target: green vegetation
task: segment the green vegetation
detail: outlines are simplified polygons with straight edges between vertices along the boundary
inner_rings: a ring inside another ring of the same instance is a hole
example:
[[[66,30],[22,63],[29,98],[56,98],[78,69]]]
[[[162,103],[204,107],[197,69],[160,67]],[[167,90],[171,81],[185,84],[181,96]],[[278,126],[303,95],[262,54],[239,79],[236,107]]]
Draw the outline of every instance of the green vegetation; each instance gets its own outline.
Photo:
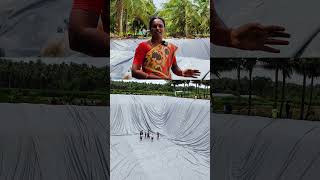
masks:
[[[138,36],[143,29],[149,29],[149,19],[153,16],[160,16],[164,18],[166,22],[167,35],[174,37],[184,37],[209,36],[210,30],[209,26],[210,24],[210,11],[209,0],[170,0],[166,3],[164,3],[162,9],[157,10],[152,0],[111,0],[111,8],[110,27],[111,33],[115,36],[121,37],[125,36],[126,37],[130,35]]]
[[[291,108],[292,119],[311,119],[307,116],[314,113],[318,118],[320,115],[320,91],[319,89],[320,85],[314,85],[314,79],[320,76],[320,66],[319,59],[299,59],[295,60],[285,59],[218,59],[213,61],[211,69],[214,76],[219,78],[212,81],[213,89],[214,93],[232,94],[234,96],[224,97],[214,97],[214,110],[218,112],[223,112],[224,105],[229,104],[233,106],[233,113],[247,114],[250,115],[266,116],[270,117],[272,109],[276,109],[278,113],[279,118],[286,117],[285,106],[288,101]],[[252,73],[257,65],[258,67],[274,71],[274,80],[267,77],[252,77]],[[302,85],[287,83],[287,80],[291,78],[294,73],[303,77]],[[223,72],[228,72],[235,71],[237,75],[234,79],[227,78],[223,78],[221,74]],[[311,82],[309,86],[305,85],[308,77]],[[246,73],[247,77],[241,78],[240,73]],[[281,73],[282,79],[278,78]],[[306,97],[308,97],[308,101],[307,103]]]
[[[167,81],[167,83],[163,84],[138,83],[138,82],[115,81],[111,81],[111,94],[126,94],[149,95],[158,95],[175,96],[187,98],[194,98],[196,95],[198,99],[210,99],[210,95],[209,94],[210,90],[209,85],[210,81],[192,81],[192,83],[196,84],[196,88],[195,86],[191,86],[191,82],[186,80],[187,81]],[[200,85],[206,86],[202,88],[201,88]],[[184,86],[179,86],[179,85],[183,85]]]
[[[77,64],[73,63],[69,64],[64,63],[60,64],[46,64],[39,60],[35,62],[32,61],[28,62],[14,62],[10,60],[0,59],[0,102],[21,103],[32,103],[55,104],[65,104],[88,105],[107,105],[109,100],[109,87],[107,82],[109,81],[109,72],[107,67],[99,68],[82,64]]]

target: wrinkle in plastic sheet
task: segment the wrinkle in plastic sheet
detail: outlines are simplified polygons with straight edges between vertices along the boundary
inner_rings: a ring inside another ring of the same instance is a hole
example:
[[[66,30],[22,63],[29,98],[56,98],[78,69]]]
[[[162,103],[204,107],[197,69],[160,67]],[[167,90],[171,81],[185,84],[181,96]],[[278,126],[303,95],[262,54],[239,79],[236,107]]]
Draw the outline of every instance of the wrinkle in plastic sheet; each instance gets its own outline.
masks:
[[[99,107],[69,106],[63,105],[59,106],[45,105],[21,104],[0,104],[1,108],[0,145],[0,179],[27,180],[49,180],[64,179],[72,180],[109,179],[110,174],[109,165],[109,124],[106,107]]]
[[[320,166],[320,145],[318,142],[320,135],[320,126],[319,122],[302,121],[283,119],[275,119],[260,117],[236,115],[215,114],[211,114],[214,124],[214,138],[215,142],[214,147],[214,168],[211,172],[214,179],[236,179],[255,180],[253,179],[266,180],[272,179],[281,180],[289,179],[294,180],[317,180],[320,174],[317,170]]]
[[[209,179],[210,154],[209,107],[209,101],[205,100],[199,100],[161,96],[118,95],[111,95],[111,109],[110,114],[111,120],[110,124],[111,136],[111,179],[153,179],[155,180],[163,178],[186,179]],[[152,143],[146,139],[139,141],[139,130],[148,131],[154,133],[159,132],[161,135],[159,140],[155,139]]]

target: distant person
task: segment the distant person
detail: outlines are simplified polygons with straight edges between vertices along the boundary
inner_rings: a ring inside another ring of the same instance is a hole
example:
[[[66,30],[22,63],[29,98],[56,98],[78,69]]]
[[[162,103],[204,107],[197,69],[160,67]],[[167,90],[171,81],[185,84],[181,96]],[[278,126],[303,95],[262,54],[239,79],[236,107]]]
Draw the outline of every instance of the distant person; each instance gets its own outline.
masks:
[[[109,3],[105,0],[74,0],[70,16],[69,31],[69,44],[71,49],[75,51],[81,52],[90,56],[99,57],[109,57],[109,21],[108,23],[109,14],[108,7]],[[103,30],[99,30],[98,27],[99,19],[101,19]]]
[[[230,28],[226,26],[222,20],[218,16],[214,7],[214,0],[213,3],[213,7],[211,10],[211,15],[212,19],[211,24],[211,29],[213,30],[212,35],[211,42],[217,45],[235,48],[245,50],[257,50],[269,52],[274,53],[280,53],[280,50],[271,47],[268,45],[288,45],[289,43],[288,41],[279,39],[277,38],[289,38],[290,34],[286,33],[284,27],[272,25],[267,26],[256,23],[251,23],[245,24],[236,28]]]
[[[290,109],[291,107],[288,101],[286,103],[286,118],[291,118],[290,115]]]
[[[140,134],[140,141],[142,141],[142,136]]]
[[[159,132],[157,132],[157,139],[159,139]]]
[[[134,58],[132,66],[132,77],[139,79],[162,79],[171,80],[171,75],[170,68],[172,72],[178,76],[189,77],[195,78],[200,75],[200,71],[195,69],[189,69],[181,70],[177,64],[175,53],[178,48],[174,45],[163,40],[165,29],[165,21],[160,17],[152,17],[149,22],[150,32],[152,37],[151,40],[145,41],[140,43],[136,49]]]
[[[145,131],[145,139],[147,134]]]
[[[153,141],[153,136],[151,136],[151,141]]]

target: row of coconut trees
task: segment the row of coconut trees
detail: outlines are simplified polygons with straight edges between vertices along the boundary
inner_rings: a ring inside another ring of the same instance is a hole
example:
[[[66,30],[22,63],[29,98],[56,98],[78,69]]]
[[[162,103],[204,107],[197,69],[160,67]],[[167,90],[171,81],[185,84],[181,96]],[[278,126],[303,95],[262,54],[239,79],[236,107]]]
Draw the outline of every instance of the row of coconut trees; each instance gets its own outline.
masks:
[[[0,88],[4,88],[35,89],[52,90],[69,91],[96,91],[100,90],[103,91],[108,89],[109,76],[109,72],[108,68],[104,67],[99,68],[85,64],[80,64],[72,63],[68,64],[64,63],[58,64],[47,64],[40,60],[27,62],[23,61],[15,61],[3,59],[0,58]]]
[[[275,75],[274,84],[274,101],[273,108],[279,110],[279,116],[282,117],[284,106],[285,99],[287,99],[285,92],[286,85],[286,81],[289,77],[290,79],[294,72],[303,76],[302,88],[299,119],[305,119],[305,114],[306,88],[306,82],[308,77],[311,81],[310,85],[309,100],[307,108],[307,112],[310,112],[313,98],[314,84],[314,79],[320,76],[320,59],[296,59],[298,60],[290,59],[219,59],[213,61],[211,69],[214,76],[220,78],[222,72],[227,71],[237,71],[238,88],[238,101],[240,101],[240,91],[241,87],[240,80],[240,74],[243,70],[248,72],[249,79],[248,96],[248,115],[251,115],[252,103],[252,86],[254,86],[252,83],[252,74],[257,63],[261,64],[264,69],[274,70]],[[279,76],[280,72],[282,75],[281,96],[280,99],[280,107],[278,107],[279,100],[278,91],[280,87],[279,82]],[[212,85],[214,88],[214,81],[212,81]]]
[[[185,96],[187,91],[191,90],[190,89],[190,83],[196,84],[195,85],[196,93],[197,97],[209,98],[210,97],[211,99],[210,85],[210,81],[208,80],[176,80],[172,81],[167,81],[167,84],[173,86],[175,91],[177,85],[183,84],[183,90],[184,88],[183,96]],[[202,86],[204,86],[204,90],[202,96],[200,90],[201,85]]]
[[[111,27],[111,32],[119,36],[125,36],[130,33],[136,34],[143,29],[148,29],[150,17],[155,16],[160,16],[164,18],[166,22],[166,29],[170,36],[185,36],[183,37],[191,36],[195,34],[209,34],[210,28],[209,29],[210,9],[209,0],[170,0],[163,4],[162,9],[156,9],[155,5],[153,0],[111,0],[111,15],[110,19]]]

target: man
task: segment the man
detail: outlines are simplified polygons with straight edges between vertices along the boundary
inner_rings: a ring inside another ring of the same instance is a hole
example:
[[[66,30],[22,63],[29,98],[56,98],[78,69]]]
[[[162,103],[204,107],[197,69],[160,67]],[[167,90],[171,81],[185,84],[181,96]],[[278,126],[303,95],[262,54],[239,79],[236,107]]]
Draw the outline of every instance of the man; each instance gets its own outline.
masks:
[[[81,52],[90,56],[99,57],[106,57],[110,56],[109,53],[109,21],[108,14],[109,5],[108,1],[102,0],[74,0],[72,10],[70,15],[69,32],[69,44],[71,49],[75,51]],[[101,19],[103,30],[99,30],[98,27],[99,19]]]
[[[211,27],[210,27],[213,31],[211,37],[211,42],[216,45],[230,47],[245,50],[256,50],[274,53],[280,53],[280,50],[269,46],[270,45],[288,45],[289,43],[288,41],[279,39],[277,38],[289,38],[290,34],[286,33],[284,27],[272,25],[268,26],[265,26],[258,23],[249,23],[233,29],[226,26],[216,13],[214,5],[214,1],[212,1],[211,17],[212,19]]]

